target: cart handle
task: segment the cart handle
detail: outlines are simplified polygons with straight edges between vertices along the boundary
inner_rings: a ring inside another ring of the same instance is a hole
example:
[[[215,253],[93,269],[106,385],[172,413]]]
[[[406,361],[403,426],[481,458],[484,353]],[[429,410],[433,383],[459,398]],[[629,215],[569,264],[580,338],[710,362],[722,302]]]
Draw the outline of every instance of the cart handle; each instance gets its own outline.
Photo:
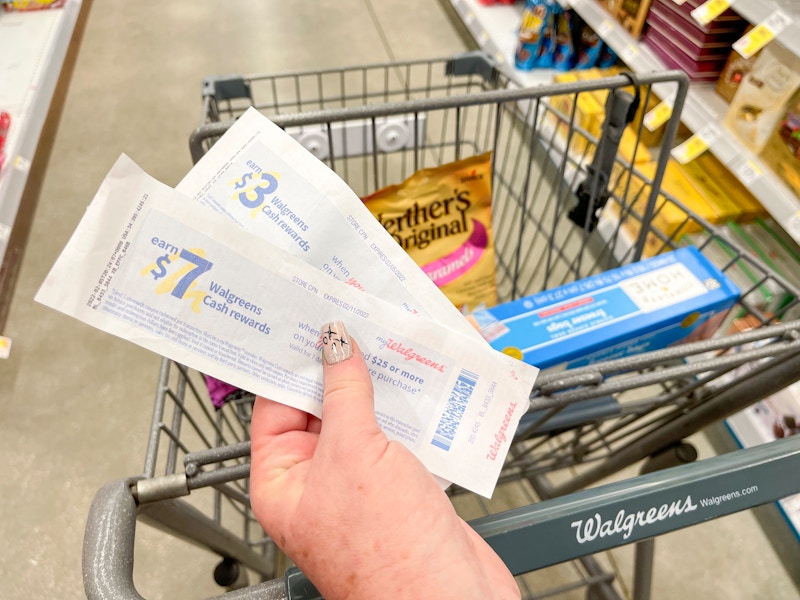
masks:
[[[130,487],[138,480],[128,479],[111,482],[99,490],[92,503],[88,517],[83,546],[83,579],[86,596],[90,600],[144,600],[135,587],[133,580],[134,554],[134,543],[138,509]],[[221,600],[288,600],[284,579],[275,579],[246,588],[214,597]]]
[[[752,448],[594,488],[471,521],[470,525],[488,542],[515,575],[659,535],[800,493],[800,478],[789,476],[800,468],[800,434]],[[137,508],[131,489],[134,480],[121,480],[107,485],[98,492],[91,506],[84,543],[83,564],[85,590],[89,600],[143,600],[133,585],[133,555]],[[258,585],[217,596],[219,600],[287,600],[310,596],[290,593],[289,580],[276,579]],[[551,540],[548,544],[535,543],[543,539]]]

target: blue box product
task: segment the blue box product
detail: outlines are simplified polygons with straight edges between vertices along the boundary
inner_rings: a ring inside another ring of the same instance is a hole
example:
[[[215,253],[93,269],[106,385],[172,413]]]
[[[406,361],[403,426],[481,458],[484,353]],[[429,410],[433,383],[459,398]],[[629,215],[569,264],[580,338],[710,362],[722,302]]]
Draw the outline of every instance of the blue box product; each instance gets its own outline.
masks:
[[[686,247],[494,307],[473,312],[470,316],[473,323],[494,348],[543,369],[553,367],[572,368],[710,337],[724,319],[727,311],[739,297],[739,289],[694,247]]]

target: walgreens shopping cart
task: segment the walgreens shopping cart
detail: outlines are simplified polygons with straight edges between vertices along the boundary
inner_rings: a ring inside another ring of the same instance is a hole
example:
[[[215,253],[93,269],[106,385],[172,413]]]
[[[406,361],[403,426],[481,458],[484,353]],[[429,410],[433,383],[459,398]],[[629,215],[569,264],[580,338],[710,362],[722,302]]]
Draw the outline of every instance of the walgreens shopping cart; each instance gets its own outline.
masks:
[[[484,507],[487,514],[471,521],[514,572],[528,598],[583,589],[590,598],[617,598],[612,575],[602,570],[591,555],[624,543],[640,542],[635,595],[647,598],[654,536],[800,492],[800,480],[780,475],[800,466],[800,436],[699,462],[685,437],[781,389],[800,377],[800,323],[786,320],[798,310],[798,290],[758,259],[751,256],[660,187],[687,88],[685,75],[675,72],[634,77],[625,74],[597,80],[520,89],[484,54],[470,53],[448,60],[421,61],[279,75],[214,78],[204,82],[204,123],[191,137],[191,154],[196,161],[247,107],[255,105],[345,179],[362,196],[405,179],[417,170],[492,150],[493,210],[499,301],[505,301],[570,282],[639,258],[694,243],[742,288],[742,296],[715,338],[563,372],[542,372],[531,394],[531,410],[523,419],[503,471],[497,500],[485,502],[456,489],[450,491],[457,508]],[[216,552],[222,559],[215,575],[220,584],[233,589],[247,584],[244,575],[267,581],[226,594],[225,598],[314,598],[314,589],[301,573],[291,569],[248,509],[249,429],[253,397],[243,393],[215,411],[200,375],[165,359],[161,371],[143,476],[109,484],[98,493],[89,516],[84,551],[84,581],[89,598],[139,598],[132,583],[133,537],[139,519]],[[643,114],[655,97],[672,99],[674,109],[654,153],[645,149]],[[646,475],[586,491],[587,486],[642,461]],[[582,110],[584,96],[602,96],[607,108],[601,125],[588,123]],[[730,501],[701,506],[698,499],[749,489]],[[638,167],[645,152],[658,162],[651,178]]]

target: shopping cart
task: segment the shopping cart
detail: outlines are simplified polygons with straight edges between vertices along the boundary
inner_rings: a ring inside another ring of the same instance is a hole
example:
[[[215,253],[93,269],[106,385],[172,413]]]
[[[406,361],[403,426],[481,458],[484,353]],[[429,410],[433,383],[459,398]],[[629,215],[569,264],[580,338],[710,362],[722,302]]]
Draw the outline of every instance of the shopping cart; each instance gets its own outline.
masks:
[[[800,481],[782,476],[800,463],[800,436],[698,462],[686,437],[779,390],[800,377],[800,323],[786,320],[797,311],[800,291],[660,187],[687,88],[686,76],[678,71],[634,77],[626,73],[602,79],[524,89],[513,84],[487,55],[470,53],[454,58],[276,75],[210,78],[203,84],[204,122],[189,141],[195,162],[248,106],[255,105],[340,175],[362,196],[403,180],[420,169],[492,150],[493,209],[499,301],[505,301],[569,282],[627,262],[692,243],[717,261],[720,245],[726,250],[720,268],[741,286],[741,297],[714,338],[567,371],[541,373],[531,394],[531,408],[519,426],[498,489],[514,489],[514,504],[478,501],[460,489],[449,490],[456,507],[479,504],[489,513],[470,522],[504,558],[529,598],[584,589],[589,598],[619,598],[612,575],[603,571],[591,555],[621,544],[639,542],[635,596],[647,598],[654,536],[800,492]],[[89,516],[84,551],[84,582],[89,598],[139,597],[132,584],[133,540],[137,519],[216,552],[222,559],[214,577],[230,590],[246,584],[246,572],[266,582],[230,592],[224,598],[314,598],[313,586],[287,562],[255,520],[248,505],[249,429],[253,397],[243,393],[215,411],[201,375],[165,359],[160,375],[144,471],[141,477],[109,484],[98,493]],[[637,167],[645,149],[644,112],[656,97],[673,101],[674,110],[662,133],[652,179]],[[581,97],[598,93],[606,98],[606,116],[599,131],[584,127]],[[639,462],[643,476],[590,489],[584,488]],[[738,489],[734,499],[698,508],[698,500]]]

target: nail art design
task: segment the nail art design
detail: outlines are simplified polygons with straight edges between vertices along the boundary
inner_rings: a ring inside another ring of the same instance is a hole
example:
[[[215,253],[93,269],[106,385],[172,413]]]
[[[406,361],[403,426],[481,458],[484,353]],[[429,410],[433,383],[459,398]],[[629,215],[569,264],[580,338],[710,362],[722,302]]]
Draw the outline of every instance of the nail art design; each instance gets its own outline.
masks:
[[[328,365],[332,365],[349,359],[352,355],[352,348],[349,336],[345,327],[341,321],[333,321],[322,327],[322,346],[323,358]]]

